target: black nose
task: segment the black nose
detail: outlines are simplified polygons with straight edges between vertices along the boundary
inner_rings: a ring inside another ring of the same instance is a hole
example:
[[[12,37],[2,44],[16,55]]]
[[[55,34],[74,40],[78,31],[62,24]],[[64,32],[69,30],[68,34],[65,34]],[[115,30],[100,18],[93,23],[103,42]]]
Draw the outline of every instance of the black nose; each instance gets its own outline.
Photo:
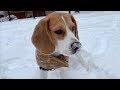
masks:
[[[75,51],[76,51],[82,46],[80,42],[75,42],[71,44],[71,48]]]

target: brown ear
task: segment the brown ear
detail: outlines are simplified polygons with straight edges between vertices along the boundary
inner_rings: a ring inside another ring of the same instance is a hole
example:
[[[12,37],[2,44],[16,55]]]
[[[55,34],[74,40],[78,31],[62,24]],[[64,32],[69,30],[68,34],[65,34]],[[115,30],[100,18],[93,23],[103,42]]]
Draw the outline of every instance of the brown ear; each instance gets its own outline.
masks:
[[[79,40],[78,32],[77,28],[77,24],[75,19],[71,14],[71,18],[73,22],[74,23],[75,23],[76,30],[75,31],[75,35],[78,40]]]
[[[52,41],[49,29],[49,21],[45,19],[42,19],[36,26],[31,39],[32,39],[32,43],[33,43],[37,50],[45,54],[49,54],[53,52],[55,48],[54,43],[53,45]]]

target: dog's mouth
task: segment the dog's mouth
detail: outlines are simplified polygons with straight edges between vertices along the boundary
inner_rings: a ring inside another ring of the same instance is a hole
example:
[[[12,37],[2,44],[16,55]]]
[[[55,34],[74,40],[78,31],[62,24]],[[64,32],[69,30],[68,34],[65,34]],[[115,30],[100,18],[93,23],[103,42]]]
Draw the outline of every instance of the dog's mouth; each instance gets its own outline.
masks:
[[[55,53],[51,55],[61,60],[68,62],[69,56],[68,56],[61,54]]]
[[[56,57],[60,59],[61,59],[67,56],[64,56],[66,55],[61,54],[57,56]]]
[[[62,60],[64,60],[68,62],[68,59],[69,57],[62,54],[61,54],[56,57]]]

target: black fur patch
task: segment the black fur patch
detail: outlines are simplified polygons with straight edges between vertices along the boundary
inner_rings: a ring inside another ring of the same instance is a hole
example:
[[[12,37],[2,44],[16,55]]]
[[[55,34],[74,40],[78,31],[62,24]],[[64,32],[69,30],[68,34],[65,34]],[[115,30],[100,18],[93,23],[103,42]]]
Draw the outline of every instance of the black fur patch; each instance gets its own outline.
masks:
[[[51,71],[53,69],[46,69],[42,67],[39,67],[41,71],[42,70],[47,71]]]

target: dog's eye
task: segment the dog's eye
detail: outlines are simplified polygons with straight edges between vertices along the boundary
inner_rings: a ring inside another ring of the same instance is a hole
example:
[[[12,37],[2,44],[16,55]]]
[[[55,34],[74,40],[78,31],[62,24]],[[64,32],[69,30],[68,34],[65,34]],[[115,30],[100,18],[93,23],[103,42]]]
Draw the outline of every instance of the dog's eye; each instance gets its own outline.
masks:
[[[72,27],[72,32],[76,31],[75,30],[75,27]]]
[[[62,34],[63,32],[61,29],[54,32],[57,34]]]
[[[72,32],[76,31],[75,30],[75,27],[72,27]]]

